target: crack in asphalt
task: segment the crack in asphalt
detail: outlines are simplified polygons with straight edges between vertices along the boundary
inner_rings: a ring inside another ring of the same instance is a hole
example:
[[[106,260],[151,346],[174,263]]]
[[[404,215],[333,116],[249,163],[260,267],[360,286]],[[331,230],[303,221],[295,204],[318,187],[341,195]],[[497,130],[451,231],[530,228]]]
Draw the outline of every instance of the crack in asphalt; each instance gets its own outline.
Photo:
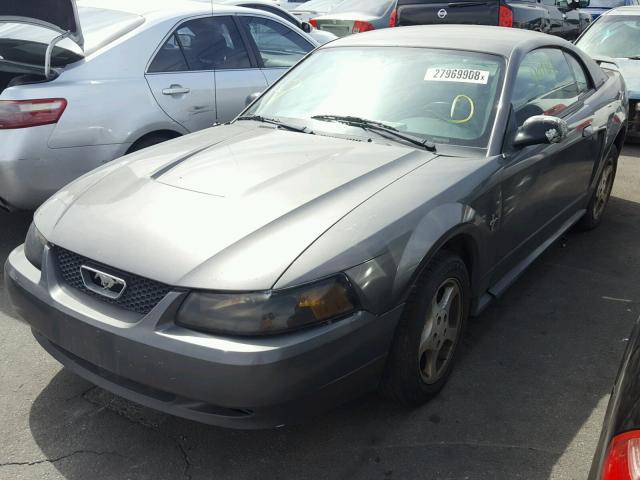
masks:
[[[0,463],[0,468],[12,466],[32,466],[41,464],[46,463],[55,463],[67,459],[76,455],[89,455],[102,456],[107,455],[112,456],[116,456],[120,458],[129,458],[117,452],[107,451],[103,452],[91,450],[77,450],[68,454],[53,458],[49,459],[49,458],[33,461],[15,462],[8,462]]]
[[[155,425],[140,418],[133,417],[127,414],[127,412],[115,407],[112,401],[104,403],[89,397],[88,394],[94,390],[98,389],[98,386],[93,386],[79,395],[83,400],[95,406],[100,410],[105,409],[123,418],[132,424],[154,432],[165,438],[175,444],[183,460],[184,464],[183,475],[186,480],[192,480],[192,476],[190,472],[192,464],[185,445],[183,444],[184,438],[174,437],[167,433],[159,430],[159,425]]]
[[[188,480],[192,480],[192,475],[190,474],[191,464],[192,466],[189,456],[185,447],[182,443],[178,438],[174,438],[167,436],[169,439],[174,441],[178,447],[179,451],[180,451],[184,461],[185,465],[183,472],[184,477]]]

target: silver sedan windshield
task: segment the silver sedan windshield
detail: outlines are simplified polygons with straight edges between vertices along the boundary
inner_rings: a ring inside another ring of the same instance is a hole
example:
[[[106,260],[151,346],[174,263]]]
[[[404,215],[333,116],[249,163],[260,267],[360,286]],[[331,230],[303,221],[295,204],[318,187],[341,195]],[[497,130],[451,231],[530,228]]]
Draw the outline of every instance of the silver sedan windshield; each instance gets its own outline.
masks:
[[[246,114],[272,118],[299,119],[308,125],[314,117],[337,116],[349,116],[382,123],[402,132],[436,142],[486,148],[496,110],[496,99],[500,92],[503,67],[502,57],[472,52],[403,47],[365,48],[344,47],[321,49],[304,61],[253,105]]]

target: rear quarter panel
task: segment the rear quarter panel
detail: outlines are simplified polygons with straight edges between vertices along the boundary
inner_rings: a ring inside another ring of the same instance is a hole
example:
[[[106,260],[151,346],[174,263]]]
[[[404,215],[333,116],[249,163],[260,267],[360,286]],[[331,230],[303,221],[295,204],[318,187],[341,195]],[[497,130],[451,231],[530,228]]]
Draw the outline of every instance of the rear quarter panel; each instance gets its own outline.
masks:
[[[148,132],[161,129],[173,130],[179,133],[186,133],[182,127],[168,117],[157,104],[144,78],[145,69],[157,46],[175,22],[173,20],[150,26],[144,25],[84,59],[70,66],[56,79],[47,83],[26,85],[5,90],[2,99],[65,98],[69,102],[66,110],[48,139],[48,146],[53,149],[85,146],[122,144],[122,155],[130,144]]]

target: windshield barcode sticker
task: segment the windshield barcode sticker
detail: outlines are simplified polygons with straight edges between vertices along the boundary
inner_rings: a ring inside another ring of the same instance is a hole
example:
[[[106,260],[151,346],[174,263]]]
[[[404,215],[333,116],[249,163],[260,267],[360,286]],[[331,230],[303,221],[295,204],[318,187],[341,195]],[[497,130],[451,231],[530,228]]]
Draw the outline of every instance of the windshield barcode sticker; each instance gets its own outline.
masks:
[[[457,82],[462,83],[487,84],[489,79],[490,72],[488,71],[470,69],[442,68],[429,68],[423,80],[430,81]]]

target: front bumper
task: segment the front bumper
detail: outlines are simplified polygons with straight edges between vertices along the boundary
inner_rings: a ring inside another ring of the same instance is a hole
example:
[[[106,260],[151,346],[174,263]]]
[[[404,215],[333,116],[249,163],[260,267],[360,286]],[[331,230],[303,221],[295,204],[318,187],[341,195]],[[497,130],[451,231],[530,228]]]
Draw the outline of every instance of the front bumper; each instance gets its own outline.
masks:
[[[18,313],[31,327],[37,340],[55,358],[71,370],[95,384],[131,400],[158,410],[200,422],[235,428],[267,428],[281,425],[340,403],[376,386],[383,368],[385,359],[400,312],[400,307],[380,317],[361,311],[337,323],[278,336],[255,338],[236,338],[207,335],[182,328],[173,323],[174,316],[186,293],[172,290],[148,315],[137,316],[65,286],[58,277],[50,249],[45,254],[42,273],[27,261],[21,246],[10,254],[5,266],[5,284],[11,301]]]

